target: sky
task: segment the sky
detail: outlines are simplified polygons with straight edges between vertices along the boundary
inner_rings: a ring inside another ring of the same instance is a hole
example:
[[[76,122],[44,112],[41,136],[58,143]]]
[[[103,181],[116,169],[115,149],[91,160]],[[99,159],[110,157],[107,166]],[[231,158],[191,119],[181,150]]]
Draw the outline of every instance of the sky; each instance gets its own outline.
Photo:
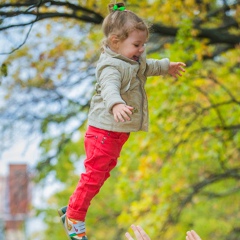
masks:
[[[20,137],[15,140],[9,148],[5,150],[0,152],[0,176],[7,176],[9,171],[9,164],[28,164],[30,171],[31,171],[39,158],[39,154],[40,154],[38,149],[39,139],[36,137],[34,141],[31,138],[31,141]],[[36,217],[31,212],[31,216],[27,219],[26,226],[26,231],[27,235],[31,235],[32,233],[43,229],[44,228],[44,224],[41,217]],[[32,190],[32,202],[34,206],[37,206],[41,200],[38,200],[46,196],[46,194],[39,190],[34,187]],[[0,52],[2,53],[4,48],[6,45],[5,39],[0,34]],[[5,59],[7,55],[0,55],[0,67]],[[3,141],[5,139],[0,139]]]
[[[40,137],[35,136],[30,139],[25,139],[20,137],[12,142],[10,147],[2,153],[0,149],[0,176],[7,176],[9,164],[27,164],[29,167],[29,171],[34,170],[34,167],[40,157],[40,152],[38,148]],[[8,30],[7,34],[4,32],[0,32],[0,67],[4,61],[7,57],[9,52],[21,45],[24,41],[30,27],[26,27],[24,35],[21,31],[18,32],[16,28]],[[59,184],[54,184],[51,178],[47,180],[52,183],[48,185],[52,187],[33,186],[33,191],[32,195],[33,205],[37,207],[39,206],[44,207],[44,203],[47,198],[60,188]],[[80,41],[81,37],[78,28],[68,29],[69,30],[63,29],[61,23],[54,25],[55,35],[59,36],[63,36],[63,30],[65,35],[72,35],[76,41]],[[43,22],[34,25],[28,38],[27,43],[35,40],[35,30],[40,31],[44,36],[47,35],[46,30],[47,29],[43,24],[47,22]],[[39,219],[34,219],[34,215],[28,222],[28,229],[38,230],[42,228],[43,226],[41,218]],[[40,39],[39,45],[44,46],[49,43],[49,38],[44,38],[44,37]],[[5,24],[11,24],[8,20]],[[14,24],[16,20],[12,19]],[[84,91],[85,87],[82,87],[83,92]],[[39,226],[37,228],[31,226]],[[4,141],[3,138],[0,140]],[[83,163],[80,162],[79,165]],[[35,41],[39,41],[38,39]],[[79,89],[78,92],[79,95]],[[0,104],[1,107],[1,101]]]
[[[29,167],[33,167],[35,163],[36,164],[38,157],[39,159],[38,141],[33,142],[32,141],[30,145],[29,143],[30,142],[20,138],[8,149],[2,153],[1,152],[0,159],[0,175],[5,176],[7,175],[8,171],[8,165],[16,163],[20,164],[25,163],[29,165]]]

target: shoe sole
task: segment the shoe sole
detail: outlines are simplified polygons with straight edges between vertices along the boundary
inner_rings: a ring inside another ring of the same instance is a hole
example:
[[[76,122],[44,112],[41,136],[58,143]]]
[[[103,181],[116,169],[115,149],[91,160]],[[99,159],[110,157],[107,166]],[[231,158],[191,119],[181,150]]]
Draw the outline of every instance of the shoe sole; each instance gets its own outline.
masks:
[[[61,222],[67,236],[69,240],[72,240],[69,235],[65,226],[65,222],[66,216],[64,215],[62,215],[60,219],[60,223]]]
[[[58,213],[61,218],[66,212],[67,208],[67,207],[66,205],[65,207],[63,207],[57,210]]]

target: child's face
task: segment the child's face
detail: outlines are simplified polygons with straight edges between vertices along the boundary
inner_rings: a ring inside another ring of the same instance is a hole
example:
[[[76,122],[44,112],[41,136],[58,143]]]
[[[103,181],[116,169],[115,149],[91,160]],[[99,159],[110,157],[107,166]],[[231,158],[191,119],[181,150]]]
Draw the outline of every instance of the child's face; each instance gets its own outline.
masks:
[[[122,41],[118,42],[116,52],[126,57],[135,61],[138,61],[140,57],[140,55],[144,52],[145,48],[145,44],[147,40],[148,36],[146,31],[135,30],[129,34],[128,38]]]

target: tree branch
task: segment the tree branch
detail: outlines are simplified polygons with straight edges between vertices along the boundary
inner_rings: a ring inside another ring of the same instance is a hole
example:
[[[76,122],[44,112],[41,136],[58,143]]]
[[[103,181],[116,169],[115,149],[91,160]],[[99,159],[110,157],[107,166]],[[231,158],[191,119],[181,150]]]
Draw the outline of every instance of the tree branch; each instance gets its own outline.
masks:
[[[192,200],[192,198],[204,188],[207,186],[216,182],[228,179],[233,179],[240,180],[240,168],[236,168],[234,169],[230,169],[223,173],[219,174],[215,174],[211,175],[202,181],[198,183],[191,186],[192,192],[181,202],[179,211],[178,216],[186,204],[190,203]]]
[[[0,8],[10,8],[11,11],[1,11],[0,16],[5,17],[11,17],[19,15],[29,15],[36,16],[38,21],[45,19],[54,18],[67,18],[76,19],[76,20],[94,24],[101,24],[104,17],[98,13],[92,10],[83,7],[79,5],[77,5],[67,2],[62,2],[51,0],[53,1],[42,1],[37,5],[38,1],[26,3],[4,4],[0,4]],[[201,39],[204,38],[209,39],[210,44],[222,43],[229,44],[232,48],[240,42],[240,36],[232,34],[225,30],[226,26],[223,28],[213,28],[209,29],[196,26],[195,28],[198,32],[196,37]],[[152,29],[155,33],[164,36],[169,36],[176,37],[179,28],[174,27],[169,27],[157,24],[153,24]],[[43,6],[45,9],[53,7],[54,11],[49,12],[33,11],[22,10],[18,9],[13,11],[12,9],[16,8],[29,7],[31,10],[34,6],[37,8],[41,9]],[[18,24],[1,27],[0,31],[10,28],[23,26],[27,25],[25,24],[18,23]],[[211,14],[209,16],[216,14],[220,11],[229,9],[229,7],[223,6],[222,8]],[[58,11],[56,7],[65,7],[65,11],[63,12]],[[232,24],[236,25],[236,22],[230,24],[233,26]],[[31,21],[28,25],[33,23]]]
[[[238,44],[240,43],[240,36],[238,35],[229,34],[227,31],[223,31],[218,28],[207,29],[205,28],[194,28],[198,31],[197,38],[204,38],[209,39],[209,43],[211,44],[222,43],[229,44],[233,47]],[[156,34],[162,35],[165,36],[176,36],[179,29],[174,27],[168,27],[161,25],[157,24],[153,24],[151,30]]]

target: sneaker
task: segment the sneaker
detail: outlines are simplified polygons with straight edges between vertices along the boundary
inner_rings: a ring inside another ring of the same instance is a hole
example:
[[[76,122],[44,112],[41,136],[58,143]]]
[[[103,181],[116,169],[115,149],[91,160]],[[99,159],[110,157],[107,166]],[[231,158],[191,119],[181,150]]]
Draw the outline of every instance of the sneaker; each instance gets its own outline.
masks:
[[[65,214],[61,216],[61,221],[62,223],[69,240],[88,240],[88,239],[85,232],[85,222],[71,220],[67,218],[66,214]]]
[[[65,206],[57,210],[60,217],[64,215],[65,213],[66,215],[67,207],[68,206]]]

